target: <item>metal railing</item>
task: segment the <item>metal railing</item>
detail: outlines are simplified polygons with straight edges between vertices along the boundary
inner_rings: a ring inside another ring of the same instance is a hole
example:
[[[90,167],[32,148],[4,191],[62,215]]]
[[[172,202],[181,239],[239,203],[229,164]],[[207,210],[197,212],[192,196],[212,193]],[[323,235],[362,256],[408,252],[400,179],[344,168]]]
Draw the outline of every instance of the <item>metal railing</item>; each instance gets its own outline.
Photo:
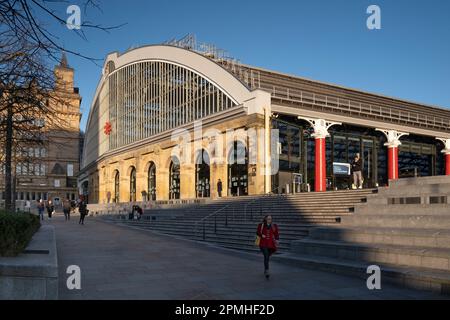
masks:
[[[422,127],[450,132],[450,117],[429,115],[426,109],[422,112],[418,112],[409,110],[405,111],[397,107],[391,107],[362,102],[355,99],[347,99],[324,94],[318,94],[311,92],[298,89],[293,89],[278,85],[274,85],[261,81],[261,72],[258,70],[254,70],[245,66],[237,65],[238,70],[232,69],[225,65],[239,78],[252,89],[261,88],[270,92],[273,98],[310,106],[316,110],[353,115],[365,118],[371,118],[396,123],[402,123],[406,125]],[[264,77],[270,77],[270,75],[265,74]]]
[[[194,228],[196,235],[199,231],[199,225],[202,225],[202,239],[206,241],[206,225],[207,221],[213,218],[214,218],[214,232],[216,235],[217,231],[217,217],[222,214],[225,214],[225,220],[224,224],[227,228],[229,219],[228,214],[228,210],[226,209],[233,207],[233,211],[232,216],[234,222],[235,214],[234,206],[237,204],[233,202],[217,210],[196,222]]]
[[[278,188],[273,189],[268,193],[265,194],[260,197],[256,198],[249,202],[245,204],[244,209],[244,220],[247,221],[247,211],[249,206],[252,206],[250,212],[250,217],[249,221],[252,221],[254,216],[254,210],[253,206],[256,202],[257,205],[256,208],[259,213],[259,217],[261,218],[263,214],[263,203],[265,198],[268,197],[273,197],[273,196],[277,197],[277,202],[278,206],[280,204],[280,200],[283,196],[284,195],[278,193],[278,191],[281,186],[276,187]]]
[[[233,202],[217,210],[203,218],[195,222],[194,230],[197,235],[201,230],[202,234],[202,240],[205,241],[206,239],[207,223],[213,219],[214,219],[214,234],[217,234],[218,218],[224,216],[224,220],[223,224],[227,228],[230,220],[235,221],[236,215],[236,206],[242,207],[242,202]],[[254,212],[253,207],[251,207],[249,220],[247,217],[248,206],[258,202],[259,217],[262,217],[263,211],[263,199],[267,197],[277,196],[278,205],[280,204],[279,202],[283,195],[273,192],[279,190],[279,186],[270,192],[256,198],[252,200],[245,204],[244,209],[244,216],[243,214],[244,221],[252,221],[255,215]],[[240,199],[244,200],[243,198]]]
[[[336,113],[347,113],[366,118],[376,118],[395,123],[402,123],[413,126],[424,127],[446,131],[450,131],[450,118],[440,117],[412,111],[404,111],[394,108],[370,104],[348,99],[344,99],[336,97],[299,90],[295,90],[275,86],[266,89],[272,90],[272,97],[278,99],[291,101],[297,103],[312,106],[315,110],[326,111]]]

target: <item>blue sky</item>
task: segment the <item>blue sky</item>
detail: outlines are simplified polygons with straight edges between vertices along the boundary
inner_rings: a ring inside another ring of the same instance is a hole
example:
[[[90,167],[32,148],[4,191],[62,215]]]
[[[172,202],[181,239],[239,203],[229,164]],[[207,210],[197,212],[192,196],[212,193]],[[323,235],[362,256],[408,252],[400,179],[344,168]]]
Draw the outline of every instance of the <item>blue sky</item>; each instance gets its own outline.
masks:
[[[107,33],[97,30],[84,30],[89,40],[82,40],[63,26],[51,25],[53,32],[66,47],[90,56],[103,59],[108,53],[115,51],[122,52],[130,47],[159,43],[191,33],[195,34],[198,41],[213,43],[244,63],[308,78],[404,99],[450,108],[450,0],[386,0],[366,0],[265,1],[259,0],[187,1],[101,0],[102,10],[92,9],[86,15],[82,12],[82,20],[106,26],[126,24],[119,29]],[[101,67],[80,58],[69,56],[69,64],[76,69],[75,81],[83,97],[82,108],[83,114],[82,125],[84,129],[93,95],[101,72]],[[382,30],[370,30],[366,28],[367,6],[375,4],[381,8]],[[65,8],[73,2],[54,6],[55,10],[66,17]]]

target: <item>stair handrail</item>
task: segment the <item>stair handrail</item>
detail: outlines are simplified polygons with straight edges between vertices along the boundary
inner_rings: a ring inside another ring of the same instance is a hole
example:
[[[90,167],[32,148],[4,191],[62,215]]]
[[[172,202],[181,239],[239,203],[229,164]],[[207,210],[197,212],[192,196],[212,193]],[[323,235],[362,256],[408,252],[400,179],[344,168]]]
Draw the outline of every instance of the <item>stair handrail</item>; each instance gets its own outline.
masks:
[[[201,222],[203,225],[203,239],[204,241],[206,237],[206,233],[205,224],[207,220],[213,217],[217,220],[217,216],[223,212],[226,209],[236,204],[237,203],[231,203],[227,204],[227,205],[216,210],[212,213],[195,222],[194,229],[196,234],[199,231],[198,226]],[[227,223],[227,216],[226,218],[226,225]],[[234,218],[234,213],[233,215],[233,220]],[[216,225],[215,223],[215,227],[216,229]]]
[[[215,219],[215,223],[214,228],[215,232],[217,232],[217,217],[221,214],[226,213],[225,220],[225,226],[229,225],[228,224],[228,214],[225,210],[237,205],[233,202],[223,207],[216,210],[212,213],[195,222],[194,229],[196,234],[199,230],[199,224],[203,224],[203,240],[207,239],[206,238],[206,221],[213,218]],[[261,200],[261,197],[258,197],[246,203],[244,207],[244,220],[247,220],[246,212],[248,205],[257,201],[257,200]],[[280,186],[276,187],[278,188],[273,189],[268,193],[261,195],[264,197],[278,195],[276,196],[281,196],[277,193],[275,191],[279,190]],[[235,218],[233,209],[233,211],[233,221]]]
[[[278,196],[280,197],[282,195],[278,193],[275,193],[275,191],[278,191],[281,186],[279,186],[274,189],[273,189],[269,192],[262,195],[263,197]],[[247,220],[247,210],[248,206],[256,202],[257,200],[261,200],[261,198],[256,198],[251,201],[245,204],[244,209],[244,219]],[[261,206],[261,203],[260,204]]]

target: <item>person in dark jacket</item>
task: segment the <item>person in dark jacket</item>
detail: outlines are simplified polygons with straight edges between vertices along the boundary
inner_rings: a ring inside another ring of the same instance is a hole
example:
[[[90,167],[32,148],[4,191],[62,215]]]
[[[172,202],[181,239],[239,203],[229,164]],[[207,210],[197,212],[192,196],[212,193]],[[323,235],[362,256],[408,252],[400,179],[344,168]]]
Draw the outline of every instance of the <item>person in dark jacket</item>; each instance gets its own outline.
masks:
[[[69,199],[70,198],[65,198],[67,199],[63,200],[63,211],[65,218],[66,222],[68,220],[70,220],[71,203]]]
[[[54,206],[51,200],[49,200],[46,207],[48,215],[48,218],[51,219],[52,217],[52,215],[54,211]]]
[[[87,206],[83,199],[79,204],[79,209],[80,217],[79,224],[80,224],[84,225],[84,221],[85,217],[88,213],[89,211],[87,208]]]
[[[40,220],[44,220],[44,216],[45,206],[44,202],[41,198],[38,202],[37,206],[38,210],[38,215],[39,213]]]
[[[218,179],[217,186],[218,197],[222,197],[222,183],[221,179]]]
[[[352,188],[355,189],[357,188],[362,189],[363,185],[362,163],[362,160],[359,153],[356,153],[356,155],[354,159],[351,164],[351,167],[353,175],[353,181]]]
[[[139,220],[141,219],[143,214],[143,210],[140,206],[136,206],[136,210],[138,214],[138,215],[137,219]]]
[[[260,238],[260,242],[259,245],[260,249],[263,254],[264,258],[264,274],[268,280],[270,276],[269,271],[269,260],[271,255],[276,252],[279,242],[279,230],[277,224],[272,223],[272,216],[268,215],[264,217],[264,218],[262,223],[258,224],[257,234]]]

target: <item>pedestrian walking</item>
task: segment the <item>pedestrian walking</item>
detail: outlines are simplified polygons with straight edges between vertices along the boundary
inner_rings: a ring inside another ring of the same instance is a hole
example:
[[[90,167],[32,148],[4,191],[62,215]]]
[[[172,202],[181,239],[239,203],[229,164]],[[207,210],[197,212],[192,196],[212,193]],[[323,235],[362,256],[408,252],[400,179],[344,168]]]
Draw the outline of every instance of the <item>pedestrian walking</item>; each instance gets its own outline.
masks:
[[[355,157],[351,164],[351,167],[353,176],[353,180],[352,189],[362,189],[363,187],[363,181],[362,164],[362,160],[359,153],[356,153]]]
[[[70,202],[69,198],[65,198],[67,199],[63,200],[63,211],[65,218],[66,221],[70,220],[70,213],[72,208],[71,201]]]
[[[49,200],[46,207],[48,215],[48,218],[51,219],[52,217],[52,215],[55,209],[53,204],[51,200]]]
[[[37,205],[39,217],[40,217],[40,220],[44,220],[44,212],[45,208],[44,201],[41,199],[40,199]]]
[[[268,280],[270,276],[269,271],[269,260],[271,255],[276,252],[279,242],[279,232],[278,225],[273,223],[271,215],[266,215],[264,218],[262,223],[258,224],[257,231],[257,236],[256,243],[259,247],[264,257],[264,275]]]
[[[221,179],[218,179],[217,186],[218,197],[222,197],[222,183]]]
[[[89,210],[88,211],[87,206],[83,199],[82,201],[80,201],[79,205],[78,209],[79,208],[80,217],[79,224],[85,225],[84,224],[84,220],[86,215],[88,214]]]

